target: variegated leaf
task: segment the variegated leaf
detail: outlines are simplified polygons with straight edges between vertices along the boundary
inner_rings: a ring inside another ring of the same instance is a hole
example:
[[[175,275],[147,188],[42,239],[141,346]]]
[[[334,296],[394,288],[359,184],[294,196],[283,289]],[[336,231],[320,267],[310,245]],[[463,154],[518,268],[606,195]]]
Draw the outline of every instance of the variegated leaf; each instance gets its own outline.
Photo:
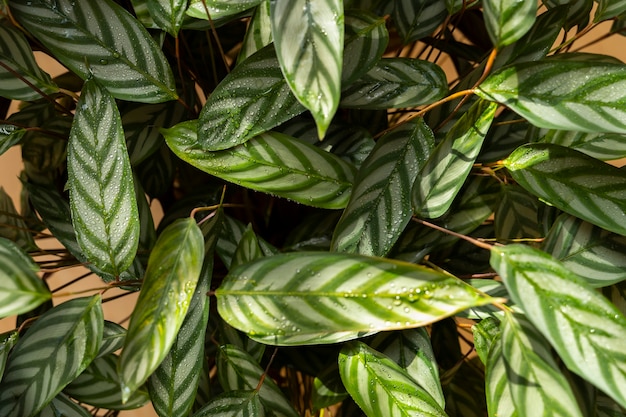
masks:
[[[9,353],[14,346],[17,342],[19,338],[19,333],[16,331],[11,331],[0,335],[0,383],[2,379],[6,365],[7,360]]]
[[[239,241],[232,260],[231,268],[238,266],[262,257],[264,256],[256,235],[250,223],[245,230]]]
[[[192,165],[210,174],[244,187],[286,198],[311,206],[331,209],[342,208],[347,204],[351,191],[354,167],[333,155],[296,139],[276,132],[262,134],[244,144],[223,151],[209,152],[202,150],[196,139],[195,121],[188,121],[163,131],[168,145],[178,157]]]
[[[615,133],[604,133],[582,132],[562,130],[548,130],[539,142],[550,143],[575,149],[594,158],[602,160],[613,160],[626,157],[626,135]]]
[[[389,35],[386,28],[384,19],[364,10],[359,10],[354,9],[345,11],[345,39],[342,76],[341,82],[343,86],[348,85],[355,81],[369,71],[381,58],[386,48],[389,41]]]
[[[597,9],[594,16],[594,22],[598,22],[610,19],[622,14],[626,11],[626,1],[622,0],[599,0]]]
[[[561,210],[608,230],[626,236],[626,226],[621,219],[626,209],[626,172],[570,148],[544,143],[534,143],[521,146],[504,161],[504,165],[518,183],[528,191]]]
[[[224,219],[224,223],[220,229],[219,238],[216,245],[216,253],[228,269],[231,268],[234,256],[240,241],[246,230],[246,226],[238,220],[225,214]],[[256,236],[257,242],[263,253],[263,256],[270,256],[278,253],[277,249],[266,241],[262,237]]]
[[[73,299],[55,307],[41,316],[18,342],[10,355],[0,387],[0,415],[11,417],[21,417],[32,416],[38,412],[56,396],[65,386],[76,378],[91,362],[97,354],[102,340],[103,318],[100,296]]]
[[[434,102],[444,96],[448,91],[446,76],[441,67],[428,61],[410,58],[383,58],[370,70],[360,78],[347,86],[342,92],[340,107],[367,109],[381,109],[413,107]]]
[[[485,136],[495,116],[497,105],[483,101],[479,101],[471,107],[446,135],[445,139],[441,142],[437,146],[421,169],[412,188],[412,199],[413,209],[416,215],[427,218],[436,218],[442,216],[450,207],[453,201],[466,179],[481,148]]]
[[[176,38],[182,25],[188,1],[186,0],[146,0],[147,5],[150,15],[156,24],[165,31]]]
[[[167,227],[161,234],[151,253],[139,298],[131,316],[129,327],[118,365],[122,390],[122,397],[125,402],[134,391],[142,385],[164,359],[174,342],[187,312],[201,271],[204,252],[202,233],[192,218],[178,220]]]
[[[311,396],[311,402],[314,411],[318,411],[341,402],[349,396],[341,380],[337,363],[332,363],[331,365],[320,372],[314,379]]]
[[[504,317],[502,328],[502,353],[504,357],[509,388],[516,412],[523,416],[544,416],[583,417],[573,392],[567,380],[560,370],[552,354],[550,345],[525,317],[519,314],[506,313]]]
[[[242,62],[247,58],[268,45],[273,41],[271,30],[270,11],[270,0],[262,0],[256,8],[254,13],[251,18],[244,38],[242,46],[237,59],[238,64]]]
[[[9,4],[12,14],[18,21],[22,25],[51,51],[55,57],[71,70],[85,79],[93,76],[117,98],[132,101],[153,103],[177,99],[173,75],[165,56],[143,26],[123,8],[110,0],[101,0],[97,2],[82,0],[57,0],[53,2],[41,0],[11,0]]]
[[[496,48],[500,48],[509,45],[523,37],[531,28],[535,22],[537,11],[537,2],[533,0],[483,0],[482,4],[486,27],[492,42]]]
[[[485,365],[487,365],[488,355],[500,334],[500,321],[492,317],[487,317],[472,326],[472,332],[474,339],[474,347],[478,356]]]
[[[2,19],[0,23],[0,96],[13,100],[33,101],[42,98],[41,94],[48,94],[56,92],[58,88],[47,73],[38,66],[28,42],[22,33],[8,23],[8,19]],[[23,77],[23,80],[18,77]]]
[[[524,245],[509,245],[500,247],[494,246],[491,251],[491,264],[500,275],[508,289],[511,297],[525,312],[532,323],[552,345],[568,368],[608,394],[622,406],[626,405],[626,394],[622,388],[626,382],[626,353],[623,347],[623,341],[626,337],[626,319],[614,305],[556,260],[543,252]]]
[[[91,417],[92,415],[84,408],[69,398],[65,394],[60,393],[45,407],[35,417]]]
[[[345,345],[339,355],[339,368],[342,380],[351,396],[368,417],[391,416],[417,416],[448,417],[439,404],[398,365],[389,358],[360,342],[352,342]]]
[[[440,25],[445,21],[447,14],[446,2],[438,0],[397,0],[393,2],[393,10],[392,17],[401,37],[402,41],[405,45],[431,34]]]
[[[67,164],[71,214],[78,244],[88,260],[98,268],[117,277],[130,266],[137,251],[139,235],[139,225],[138,212],[131,170],[119,113],[114,99],[96,80],[90,79],[84,85],[72,126],[68,148]]]
[[[343,0],[298,0],[284,1],[270,0],[271,12],[270,17],[273,37],[280,66],[288,85],[299,102],[311,112],[317,124],[319,137],[323,138],[328,127],[334,116],[338,106],[341,92],[341,78],[343,62],[344,34],[344,21]]]
[[[626,99],[621,93],[621,87],[626,81],[626,66],[620,63],[583,59],[575,55],[563,54],[563,56],[508,66],[494,72],[476,89],[476,94],[483,98],[504,104],[536,126],[545,128],[591,132],[603,132],[626,133]]]
[[[8,150],[19,143],[27,132],[26,128],[21,128],[11,124],[0,124],[0,155],[4,154]]]
[[[585,27],[589,22],[590,15],[595,3],[597,3],[593,0],[542,0],[542,3],[551,10],[557,8],[561,8],[560,12],[565,19],[564,29],[568,31],[574,27],[577,26],[579,30]]]
[[[358,253],[363,255],[382,256],[386,255],[408,223],[412,215],[411,203],[407,197],[407,192],[415,181],[418,172],[434,147],[434,137],[432,132],[422,119],[418,119],[413,122],[401,125],[382,137],[364,162],[357,174],[350,200],[334,232],[332,249],[336,251]]]
[[[456,278],[416,265],[379,258],[328,252],[297,252],[262,258],[231,270],[216,293],[220,315],[232,326],[245,332],[252,338],[267,344],[290,345],[332,343],[352,339],[371,332],[423,326],[473,306],[488,304],[491,300]]]
[[[209,403],[196,412],[192,417],[265,417],[265,409],[260,399],[259,391],[254,389],[250,390],[244,390],[228,391],[221,394],[212,399]]]
[[[489,417],[519,417],[512,399],[504,356],[502,352],[502,344],[501,335],[499,332],[494,338],[488,350],[485,365],[485,378],[486,398],[488,413]]]
[[[264,0],[191,0],[186,13],[190,16],[200,19],[208,19],[209,17],[213,20],[235,17],[259,5]],[[207,9],[209,15],[207,16]]]
[[[274,417],[297,417],[298,414],[275,382],[267,375],[257,362],[246,352],[232,345],[224,345],[220,347],[217,360],[218,376],[220,383],[225,391],[243,391],[258,390],[258,396],[266,415]],[[263,378],[262,385],[258,386]]]
[[[34,239],[32,232],[29,230],[23,217],[19,215],[13,203],[12,199],[6,192],[2,186],[0,186],[0,237],[5,238],[13,242],[26,252],[35,251],[39,249]]]
[[[126,335],[126,329],[117,323],[106,320],[104,322],[102,342],[97,357],[101,357],[113,353],[118,350],[123,346],[123,342]]]
[[[520,187],[513,185],[508,185],[503,187],[503,189],[500,202],[495,213],[495,228],[497,240],[504,241],[521,238],[529,239],[533,238],[537,238],[541,236],[541,231],[538,222],[538,214],[540,202],[537,198],[530,194]]]
[[[4,238],[0,238],[0,317],[5,317],[19,314],[30,311],[51,298],[51,294],[46,286],[37,275],[39,267],[26,253],[13,242]]]

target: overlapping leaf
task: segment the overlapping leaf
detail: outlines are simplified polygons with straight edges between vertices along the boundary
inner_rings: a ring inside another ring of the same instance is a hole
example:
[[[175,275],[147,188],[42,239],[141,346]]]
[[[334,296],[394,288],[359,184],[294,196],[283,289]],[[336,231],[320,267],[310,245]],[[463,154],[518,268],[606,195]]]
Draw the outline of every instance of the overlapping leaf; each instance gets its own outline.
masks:
[[[8,150],[13,146],[19,143],[27,132],[26,128],[21,128],[11,124],[0,124],[0,155],[4,154]]]
[[[269,344],[286,345],[331,343],[355,338],[363,334],[377,331],[418,327],[441,319],[473,306],[488,304],[491,300],[456,278],[416,265],[378,258],[338,253],[314,252],[298,252],[266,257],[231,270],[217,292],[219,313],[229,324],[245,332],[252,338]]]
[[[605,132],[626,133],[626,98],[621,93],[622,87],[626,82],[626,66],[622,64],[597,60],[582,59],[565,54],[561,57],[517,64],[505,67],[491,74],[476,90],[476,94],[483,98],[504,104],[536,126],[547,128],[591,132]]]
[[[500,335],[500,321],[492,317],[487,317],[472,326],[472,333],[474,337],[474,346],[477,354],[481,361],[486,365],[488,356],[490,351],[496,342]]]
[[[353,9],[345,11],[345,39],[342,76],[341,82],[344,86],[352,83],[370,70],[379,60],[382,56],[390,39],[385,24],[385,20],[364,10],[357,10]]]
[[[98,352],[102,339],[103,317],[100,295],[91,297],[77,298],[59,305],[41,316],[22,338],[18,342],[9,358],[3,379],[0,385],[0,415],[11,417],[19,417],[32,416],[38,412],[56,396],[65,386],[76,378],[91,362]]]
[[[156,24],[171,35],[176,37],[182,25],[187,5],[187,0],[146,0],[150,15]]]
[[[349,396],[340,378],[339,371],[337,363],[332,363],[331,365],[320,372],[314,379],[311,396],[311,401],[314,411],[318,411],[331,406],[340,402]]]
[[[151,253],[143,283],[143,287],[132,315],[118,366],[118,371],[122,388],[122,397],[125,402],[137,388],[142,385],[164,359],[175,340],[186,314],[200,274],[204,252],[202,233],[192,218],[178,220],[166,228],[161,234]]]
[[[446,2],[437,0],[399,0],[393,2],[393,12],[392,17],[397,27],[404,44],[407,44],[431,34],[446,18],[447,14]]]
[[[165,56],[143,26],[123,8],[110,0],[103,0],[96,2],[87,1],[57,0],[53,2],[34,2],[27,0],[10,0],[11,15],[50,50],[58,60],[71,70],[86,80],[91,74],[117,98],[133,101],[146,102],[161,102],[177,98],[173,75]]]
[[[123,346],[123,342],[126,335],[126,329],[117,323],[106,320],[104,322],[102,342],[97,357],[101,357],[113,353],[119,349]]]
[[[436,218],[442,216],[450,207],[453,201],[466,179],[479,152],[486,134],[493,120],[497,105],[483,101],[479,101],[462,117],[446,135],[445,139],[441,142],[437,146],[421,169],[412,188],[412,199],[413,209],[416,215],[427,218]]]
[[[626,12],[626,1],[622,0],[599,0],[597,9],[594,17],[594,21],[597,22],[610,19]]]
[[[259,4],[250,20],[238,57],[238,63],[240,63],[253,54],[271,43],[273,39],[271,31],[270,10],[270,0],[263,0]]]
[[[345,345],[339,356],[339,369],[343,382],[351,396],[368,417],[389,416],[413,416],[422,415],[436,417],[448,417],[444,411],[431,396],[410,377],[402,368],[389,358],[360,342],[352,342]]]
[[[208,19],[209,17],[213,20],[234,17],[253,8],[261,3],[264,0],[191,0],[189,7],[186,12],[189,16],[201,19]]]
[[[589,22],[590,15],[595,3],[593,0],[545,0],[541,2],[547,7],[552,10],[556,8],[560,8],[562,14],[565,19],[564,29],[568,31],[576,26],[580,29],[586,26]]]
[[[52,400],[36,417],[91,417],[92,415],[84,408],[63,394],[61,393],[54,398]]]
[[[384,256],[388,252],[408,223],[412,215],[411,204],[408,193],[417,176],[418,171],[428,157],[434,145],[434,135],[421,118],[414,122],[403,124],[381,138],[361,167],[356,177],[351,198],[335,230],[332,245],[333,250],[375,256]]]
[[[626,382],[626,353],[623,348],[623,341],[626,336],[626,319],[615,306],[577,276],[553,258],[538,250],[522,245],[508,245],[501,247],[493,247],[491,251],[491,264],[500,275],[508,289],[511,297],[525,312],[532,323],[552,345],[568,368],[608,394],[622,406],[626,405],[626,396],[622,388]]]
[[[504,356],[502,353],[502,346],[501,335],[497,333],[486,353],[485,372],[485,378],[486,398],[489,417],[517,417],[518,415],[513,402],[507,376]]]
[[[264,255],[256,235],[253,230],[251,225],[249,224],[240,239],[232,260],[231,268],[254,260],[263,257]]]
[[[539,210],[540,203],[538,199],[521,188],[512,185],[503,187],[501,199],[495,214],[495,229],[497,239],[505,241],[510,239],[523,238],[529,239],[541,237],[541,232],[538,223],[537,213]]]
[[[259,398],[259,391],[254,390],[242,390],[225,392],[213,398],[210,402],[195,413],[192,417],[265,417],[265,409]]]
[[[190,121],[162,131],[168,144],[178,157],[192,165],[210,174],[245,187],[286,198],[311,206],[325,208],[344,208],[349,199],[354,171],[353,167],[336,156],[293,138],[274,132],[262,134],[242,145],[222,151],[204,152],[196,140],[195,121]]]
[[[328,127],[334,116],[338,106],[341,92],[341,81],[344,41],[344,13],[342,0],[292,0],[288,2],[282,1],[270,1],[271,11],[270,18],[274,42],[281,70],[291,90],[300,103],[311,112],[317,124],[319,137],[323,138]]]
[[[2,379],[5,369],[6,363],[9,353],[19,338],[19,333],[16,331],[11,331],[0,335],[0,383]]]
[[[1,185],[0,188],[0,237],[5,238],[15,243],[23,250],[27,252],[37,250],[38,248],[34,240],[33,235],[27,226],[25,221],[22,216],[18,214],[12,199],[7,193]]]
[[[624,134],[610,133],[604,133],[582,132],[562,130],[548,130],[539,142],[550,143],[575,149],[594,158],[602,160],[614,160],[626,157],[626,138]]]
[[[533,0],[483,0],[482,4],[487,31],[495,47],[498,48],[511,44],[523,37],[526,33],[533,25],[535,21],[537,12],[537,2]]]
[[[90,79],[84,85],[70,134],[67,162],[71,215],[78,243],[86,258],[98,268],[117,277],[130,266],[137,251],[139,235],[139,224],[137,204],[133,184],[133,180],[120,117],[115,101],[111,95],[94,80]]]
[[[535,143],[521,146],[508,157],[504,162],[514,179],[526,190],[562,210],[603,228],[626,236],[626,226],[621,219],[626,209],[626,172],[572,149],[552,144]]]

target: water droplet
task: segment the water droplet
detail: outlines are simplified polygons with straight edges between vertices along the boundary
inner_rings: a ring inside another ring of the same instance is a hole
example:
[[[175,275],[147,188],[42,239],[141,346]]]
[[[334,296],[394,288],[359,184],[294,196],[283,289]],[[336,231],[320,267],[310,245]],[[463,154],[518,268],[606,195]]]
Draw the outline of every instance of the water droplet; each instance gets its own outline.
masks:
[[[108,60],[103,58],[104,59],[100,59],[99,62],[102,65],[106,65],[108,64]]]

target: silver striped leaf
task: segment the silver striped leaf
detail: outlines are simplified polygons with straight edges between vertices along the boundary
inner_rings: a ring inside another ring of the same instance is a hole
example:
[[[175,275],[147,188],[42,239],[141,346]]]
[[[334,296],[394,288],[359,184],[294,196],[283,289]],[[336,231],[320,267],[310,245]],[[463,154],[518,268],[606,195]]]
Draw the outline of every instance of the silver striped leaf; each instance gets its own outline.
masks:
[[[557,219],[543,242],[542,250],[550,254],[561,261],[564,266],[581,277],[590,285],[596,287],[605,287],[626,280],[626,237],[609,232],[573,216],[562,214]]]
[[[408,192],[415,180],[419,170],[429,156],[434,146],[434,135],[421,118],[412,122],[403,124],[383,136],[363,163],[355,179],[350,200],[338,224],[335,229],[331,246],[334,251],[357,253],[364,255],[385,256],[404,230],[412,215],[411,203],[408,197]]]
[[[519,184],[531,193],[561,210],[605,229],[626,236],[626,225],[621,219],[626,209],[626,172],[570,148],[544,143],[534,143],[521,146],[502,162]]]
[[[150,399],[147,390],[143,387],[135,391],[125,403],[122,402],[122,392],[120,388],[120,382],[116,368],[118,357],[113,354],[108,354],[95,359],[83,372],[66,387],[63,392],[81,403],[100,408],[112,410],[127,410],[139,408],[146,404]]]
[[[251,224],[248,224],[238,243],[237,247],[234,254],[230,268],[253,261],[264,256],[263,252],[259,244],[259,241],[253,229]]]
[[[448,91],[446,76],[441,67],[428,61],[410,58],[383,58],[370,70],[366,74],[343,89],[340,106],[348,108],[371,109],[382,109],[412,107],[433,103],[444,96]]]
[[[490,351],[496,342],[500,335],[500,321],[493,317],[488,317],[481,320],[472,326],[472,332],[474,340],[474,347],[479,358],[486,366],[488,357]]]
[[[187,311],[198,281],[204,256],[204,246],[202,233],[193,219],[188,218],[178,220],[167,227],[160,235],[150,255],[141,291],[135,307],[133,311],[118,366],[122,391],[122,398],[124,402],[144,383],[164,359],[174,343]]]
[[[259,391],[253,389],[247,390],[227,391],[215,397],[207,404],[191,416],[193,417],[265,417],[265,409],[260,400]]]
[[[33,88],[39,89],[44,95],[56,92],[58,88],[47,73],[38,66],[32,51],[24,35],[8,23],[8,19],[2,19],[0,23],[0,74],[0,96],[13,100],[33,101],[42,98],[41,94]],[[24,78],[31,86],[17,76]],[[10,72],[6,67],[11,68]]]
[[[443,141],[439,143],[421,169],[412,188],[412,201],[414,213],[422,218],[436,218],[442,216],[449,208],[467,178],[480,150],[486,134],[495,116],[497,105],[481,100],[474,104],[459,120],[446,135]]]
[[[344,19],[343,0],[294,0],[288,1],[270,0],[271,11],[270,18],[273,38],[281,70],[288,85],[299,102],[311,112],[317,124],[319,137],[323,138],[337,110],[341,93],[341,78],[343,62],[344,34]]]
[[[495,212],[494,219],[496,238],[500,241],[504,242],[515,239],[529,239],[541,237],[542,231],[538,222],[538,215],[539,207],[542,203],[534,196],[519,186],[513,185],[507,185],[502,187],[501,199]]]
[[[10,355],[0,387],[0,415],[8,417],[26,417],[35,415],[88,366],[97,354],[102,340],[103,316],[101,305],[101,297],[99,296],[76,298],[56,306],[41,316],[17,343]]]
[[[211,20],[230,18],[234,18],[251,9],[259,5],[264,0],[191,0],[188,8],[186,14],[192,17],[200,19],[210,19],[207,15],[207,9]]]
[[[183,20],[187,7],[188,0],[146,0],[147,7],[150,15],[154,22],[162,29],[174,37],[177,37],[179,31],[183,23]]]
[[[623,406],[626,405],[626,394],[623,389],[626,383],[626,354],[623,343],[626,337],[626,318],[616,307],[579,277],[549,255],[543,252],[528,246],[516,244],[504,246],[494,246],[491,251],[491,264],[501,277],[508,289],[512,299],[525,312],[532,323],[550,343],[568,368],[606,393]]]
[[[0,237],[5,238],[13,242],[19,247],[26,252],[37,251],[38,247],[33,237],[33,233],[28,227],[24,219],[17,211],[12,199],[7,193],[1,185],[0,187]]]
[[[313,382],[311,397],[311,404],[313,408],[313,412],[318,412],[321,410],[341,402],[349,396],[340,378],[339,371],[337,363],[332,363],[331,365],[323,369],[315,378]]]
[[[442,319],[470,307],[488,304],[493,300],[481,294],[457,278],[417,265],[385,259],[340,253],[314,252],[296,252],[262,258],[232,269],[216,292],[219,312],[223,319],[255,340],[272,345],[295,345],[333,343],[358,337],[371,332],[419,327]]]
[[[219,236],[215,249],[217,254],[228,269],[231,268],[234,256],[240,241],[246,230],[246,226],[238,220],[228,215],[224,215],[224,223],[220,229]],[[256,236],[257,241],[263,253],[263,256],[270,256],[278,253],[278,250],[264,239],[262,237]]]
[[[72,126],[68,147],[67,164],[71,214],[78,244],[88,261],[100,269],[116,277],[129,268],[136,254],[140,234],[138,211],[129,159],[125,143],[121,120],[114,98],[95,79],[89,79],[83,87]]]
[[[350,395],[368,417],[403,417],[414,416],[447,417],[446,413],[436,401],[398,365],[388,357],[380,353],[361,342],[351,342],[344,346],[339,355],[339,369],[343,383]]]
[[[87,410],[72,400],[62,393],[60,393],[39,413],[35,417],[92,417],[92,414],[87,411]]]
[[[533,326],[522,314],[506,313],[502,323],[502,351],[509,388],[516,412],[522,416],[542,416],[583,417],[582,413],[578,406],[576,398],[566,378],[559,369],[556,361],[552,355],[551,347],[547,340]]]
[[[364,10],[357,10],[353,9],[345,11],[345,39],[342,74],[341,82],[343,86],[348,85],[355,81],[366,73],[380,60],[389,42],[389,35],[385,23],[385,19]]]
[[[598,5],[594,17],[594,22],[599,22],[610,19],[623,14],[626,10],[626,1],[622,0],[599,0]]]
[[[19,143],[27,132],[26,128],[21,128],[15,125],[9,124],[0,124],[0,155],[4,154],[8,150]]]
[[[9,353],[14,346],[17,342],[19,338],[19,333],[16,331],[10,331],[0,335],[0,383],[2,379],[6,365],[7,360]]]
[[[585,56],[563,54],[563,57],[553,57],[542,60],[517,64],[505,67],[492,73],[474,92],[482,98],[504,104],[533,124],[542,128],[593,132],[626,133],[626,99],[621,93],[622,87],[626,82],[626,68],[623,64],[589,59]]]
[[[537,2],[534,0],[483,0],[482,3],[486,28],[492,42],[496,48],[500,48],[512,44],[524,36],[531,28],[535,22],[537,11]]]
[[[220,383],[222,387],[225,391],[245,391],[258,390],[258,396],[259,400],[263,406],[265,414],[274,417],[297,417],[298,414],[276,383],[265,372],[261,367],[248,353],[233,345],[224,345],[219,348],[217,360],[217,372]],[[258,386],[263,378],[263,383]]]
[[[269,130],[292,118],[306,110],[296,99],[285,81],[273,46],[268,45],[238,65],[225,77],[211,94],[200,113],[197,128],[199,146],[204,150],[214,151],[227,149],[246,142],[253,137]]]
[[[32,258],[13,242],[5,238],[0,237],[0,318],[16,315],[30,311],[45,302],[51,298],[51,294],[48,288],[37,275],[39,267],[32,259]]]
[[[97,358],[111,354],[118,350],[123,346],[123,342],[126,335],[126,329],[117,323],[106,320],[104,321],[102,342],[100,349],[98,353]]]
[[[270,11],[270,0],[262,0],[256,8],[254,13],[251,18],[236,62],[239,64],[247,58],[268,45],[273,41],[271,30]]]
[[[519,417],[512,399],[504,356],[502,352],[502,344],[501,335],[499,332],[494,338],[488,350],[485,365],[485,390],[488,414],[489,417]]]
[[[264,133],[241,145],[223,151],[207,152],[202,149],[196,138],[196,121],[188,121],[162,131],[170,148],[179,158],[197,168],[210,174],[241,186],[292,200],[310,206],[323,208],[336,209],[345,207],[350,196],[355,168],[334,155],[294,138],[275,132]]]
[[[9,4],[13,17],[48,48],[61,63],[84,79],[94,76],[116,98],[132,101],[152,103],[177,99],[173,75],[165,56],[143,26],[129,13],[111,0],[101,0],[96,2],[85,0],[57,0],[53,2],[41,0],[11,0]]]
[[[150,12],[148,9],[148,0],[130,0],[132,5],[134,14],[139,22],[145,27],[149,29],[161,29],[155,22],[150,14]]]
[[[399,33],[403,44],[408,44],[429,35],[443,23],[447,16],[447,9],[445,1],[437,0],[395,0],[393,4],[392,18]]]
[[[594,158],[607,161],[626,157],[626,135],[615,133],[605,133],[583,132],[560,130],[548,130],[538,142],[550,143],[575,149]]]

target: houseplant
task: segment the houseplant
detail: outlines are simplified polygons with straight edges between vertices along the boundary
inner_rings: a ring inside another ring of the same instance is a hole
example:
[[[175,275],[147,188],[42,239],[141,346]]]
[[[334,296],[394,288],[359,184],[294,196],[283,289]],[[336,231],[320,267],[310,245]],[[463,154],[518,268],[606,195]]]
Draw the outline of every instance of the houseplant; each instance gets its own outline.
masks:
[[[25,164],[23,213],[18,214],[3,195],[0,283],[0,317],[17,316],[16,328],[0,338],[0,416],[113,415],[151,401],[160,416],[266,415],[622,416],[626,405],[626,325],[623,281],[626,276],[626,173],[606,162],[625,157],[626,66],[613,57],[576,52],[592,28],[613,19],[612,34],[620,37],[626,1],[556,1],[360,0],[301,0],[161,1],[9,0],[0,7],[0,107],[5,114],[11,99],[23,102],[19,110],[1,121],[0,150],[21,145]],[[53,267],[84,266],[102,279],[104,286],[61,303],[52,303],[59,290],[45,286]],[[127,327],[103,319],[102,300],[111,287],[140,294]],[[41,50],[67,67],[67,73],[52,80],[34,61],[32,50]],[[63,245],[43,262],[38,244],[45,228]],[[159,200],[165,215],[156,228],[147,201]],[[447,75],[439,64],[453,62]]]

